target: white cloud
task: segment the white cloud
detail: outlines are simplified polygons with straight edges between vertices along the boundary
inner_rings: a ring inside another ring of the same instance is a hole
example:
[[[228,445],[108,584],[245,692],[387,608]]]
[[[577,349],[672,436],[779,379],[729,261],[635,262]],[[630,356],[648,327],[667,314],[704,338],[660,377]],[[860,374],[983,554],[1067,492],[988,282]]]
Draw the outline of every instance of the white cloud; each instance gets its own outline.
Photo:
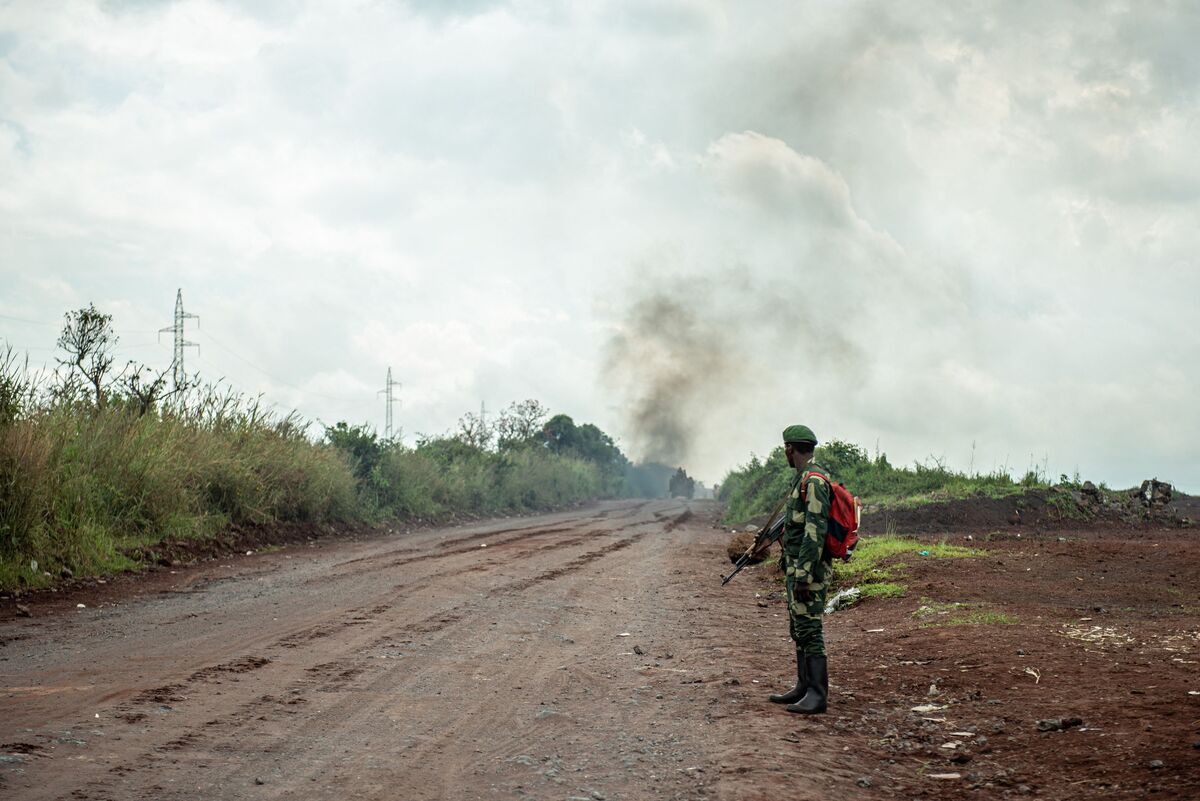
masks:
[[[374,392],[391,364],[404,384],[401,420],[407,432],[445,430],[466,410],[532,396],[633,442],[619,394],[599,379],[604,343],[642,287],[714,286],[717,296],[681,293],[714,312],[741,364],[769,371],[771,392],[732,392],[729,404],[711,403],[692,467],[710,481],[749,452],[773,447],[781,427],[803,415],[819,431],[884,447],[901,461],[941,454],[964,468],[977,441],[976,467],[1048,454],[1050,468],[1125,484],[1155,472],[1196,489],[1200,426],[1191,410],[1200,345],[1190,323],[1200,291],[1200,155],[1193,143],[1200,112],[1200,19],[1187,7],[989,6],[958,14],[939,4],[762,3],[744,7],[680,0],[544,6],[536,3],[101,3],[80,0],[67,4],[16,4],[0,21],[0,313],[51,322],[89,299],[119,315],[118,328],[149,330],[168,323],[177,286],[209,335],[233,346],[241,362],[211,342],[196,364],[316,417],[383,420]],[[0,337],[52,348],[53,329],[0,320]],[[803,332],[838,343],[821,364],[797,355]],[[1133,441],[1118,445],[1108,432],[1133,426]]]

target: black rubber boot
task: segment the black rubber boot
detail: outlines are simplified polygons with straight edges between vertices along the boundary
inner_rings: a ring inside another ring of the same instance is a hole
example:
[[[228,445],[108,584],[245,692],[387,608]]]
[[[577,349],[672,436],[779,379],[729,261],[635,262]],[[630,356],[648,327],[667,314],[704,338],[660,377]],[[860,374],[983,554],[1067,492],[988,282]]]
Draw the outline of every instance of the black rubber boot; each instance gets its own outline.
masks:
[[[796,650],[797,672],[797,682],[793,690],[780,694],[773,694],[769,696],[769,701],[773,703],[788,704],[793,704],[804,697],[808,688],[805,657],[801,651]]]
[[[827,661],[826,656],[805,656],[808,681],[808,690],[802,699],[786,707],[787,712],[803,714],[821,714],[826,712],[828,696],[828,684]]]

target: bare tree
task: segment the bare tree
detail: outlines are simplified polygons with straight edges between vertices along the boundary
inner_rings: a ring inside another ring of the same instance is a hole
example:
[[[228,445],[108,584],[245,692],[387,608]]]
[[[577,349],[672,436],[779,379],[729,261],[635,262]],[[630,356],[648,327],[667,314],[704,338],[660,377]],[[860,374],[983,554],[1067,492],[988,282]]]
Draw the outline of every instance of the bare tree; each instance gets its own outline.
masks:
[[[493,430],[482,415],[476,415],[472,413],[468,413],[459,419],[458,424],[459,429],[455,438],[476,448],[485,449],[489,447],[493,437]]]
[[[112,350],[119,339],[112,330],[112,316],[98,312],[92,303],[88,307],[66,313],[64,327],[56,345],[66,353],[66,358],[58,358],[59,364],[68,370],[68,374],[62,378],[66,395],[70,394],[71,384],[80,375],[89,385],[96,409],[103,408],[105,401],[105,391],[114,360]]]
[[[549,410],[534,398],[519,402],[515,402],[501,412],[495,426],[500,446],[503,447],[529,441],[540,435],[543,426],[549,415]]]
[[[152,410],[158,402],[186,389],[187,383],[179,385],[167,391],[168,376],[172,371],[171,366],[157,374],[146,365],[136,366],[134,362],[130,361],[120,377],[119,386],[128,399],[137,409],[139,416],[144,416]]]

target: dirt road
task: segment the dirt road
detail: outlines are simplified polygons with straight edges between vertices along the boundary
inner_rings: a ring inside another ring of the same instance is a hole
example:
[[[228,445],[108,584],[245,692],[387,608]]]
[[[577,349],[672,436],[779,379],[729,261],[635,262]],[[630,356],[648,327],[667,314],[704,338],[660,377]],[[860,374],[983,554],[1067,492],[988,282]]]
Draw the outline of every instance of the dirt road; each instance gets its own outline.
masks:
[[[611,503],[576,512],[356,542],[322,543],[143,577],[133,598],[125,591],[87,596],[87,608],[74,608],[81,595],[35,608],[35,618],[0,624],[0,754],[0,795],[11,799],[381,798],[396,799],[571,798],[610,799],[756,797],[767,789],[747,772],[759,759],[722,720],[762,692],[728,657],[758,647],[756,631],[739,629],[723,601],[717,577],[727,533],[713,528],[711,504],[660,501]],[[823,776],[818,772],[788,780],[791,797],[816,796]],[[782,758],[792,722],[783,721],[766,758]],[[782,644],[785,630],[773,619],[772,638]]]
[[[792,672],[783,593],[769,566],[754,567],[722,589],[729,530],[716,525],[713,503],[612,502],[568,513],[413,533],[314,542],[32,599],[33,619],[16,618],[11,601],[0,601],[0,799],[629,799],[947,799],[1200,798],[1200,540],[1191,529],[1012,527],[915,535],[982,547],[981,557],[943,560],[902,555],[905,597],[867,601],[827,620],[833,702],[826,717],[799,719],[764,701]],[[1043,731],[1040,723],[1080,721]]]

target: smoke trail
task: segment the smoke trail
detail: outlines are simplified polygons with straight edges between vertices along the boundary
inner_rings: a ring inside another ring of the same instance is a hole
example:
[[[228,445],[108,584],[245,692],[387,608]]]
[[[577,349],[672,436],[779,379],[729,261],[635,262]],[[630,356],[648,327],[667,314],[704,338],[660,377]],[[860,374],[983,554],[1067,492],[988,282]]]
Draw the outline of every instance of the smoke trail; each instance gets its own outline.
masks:
[[[669,287],[639,287],[627,306],[627,312],[604,350],[603,378],[621,401],[621,432],[633,459],[685,466],[697,453],[700,438],[722,441],[743,437],[747,415],[779,415],[778,426],[789,424],[795,398],[783,392],[806,375],[814,387],[845,383],[846,371],[860,371],[863,359],[856,345],[792,303],[781,303],[777,294],[757,288],[744,273],[729,273],[675,280]]]
[[[686,302],[673,294],[657,292],[634,302],[618,331],[608,343],[604,371],[623,396],[625,425],[631,440],[631,450],[636,459],[674,465],[683,464],[692,450],[693,438],[704,423],[706,411],[727,400],[732,386],[742,375],[733,346],[733,340],[721,334],[720,328],[699,304]]]

